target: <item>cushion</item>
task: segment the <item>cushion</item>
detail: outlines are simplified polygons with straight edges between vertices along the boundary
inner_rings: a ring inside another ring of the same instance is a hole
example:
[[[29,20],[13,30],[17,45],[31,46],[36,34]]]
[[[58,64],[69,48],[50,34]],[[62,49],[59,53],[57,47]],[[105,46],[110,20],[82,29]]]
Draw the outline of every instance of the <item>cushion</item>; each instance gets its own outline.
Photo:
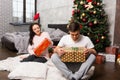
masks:
[[[52,32],[53,32],[57,29],[52,28],[48,28],[44,30],[50,34],[52,34]]]
[[[47,70],[47,66],[43,63],[33,62],[24,62],[20,64],[11,72],[10,73],[8,76],[9,79],[26,79],[24,78],[28,79],[33,78],[39,79],[43,79],[44,80],[46,77]]]
[[[59,41],[63,36],[67,34],[67,33],[59,29],[56,29],[55,31],[50,34],[51,39],[55,41]]]

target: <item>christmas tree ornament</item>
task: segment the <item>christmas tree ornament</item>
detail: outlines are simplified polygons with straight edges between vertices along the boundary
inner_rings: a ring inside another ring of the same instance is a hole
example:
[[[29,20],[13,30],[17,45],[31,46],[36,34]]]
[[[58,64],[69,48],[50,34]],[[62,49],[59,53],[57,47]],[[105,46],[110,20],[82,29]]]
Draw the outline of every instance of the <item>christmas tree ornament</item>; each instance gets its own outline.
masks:
[[[78,15],[80,12],[80,10],[77,10]]]
[[[105,36],[102,36],[101,39],[105,39]]]
[[[93,14],[93,11],[89,11],[90,14]]]
[[[97,5],[99,6],[100,4],[98,1]]]
[[[97,20],[93,20],[95,21],[92,23],[97,24]]]
[[[80,1],[80,4],[83,5],[85,3],[82,1]]]
[[[81,17],[80,15],[80,19],[83,19],[82,15]]]
[[[93,11],[93,14],[96,14],[96,11]]]
[[[85,8],[88,10],[92,8],[93,8],[92,2],[89,2],[86,6],[85,4]]]
[[[120,65],[120,58],[117,58],[117,64]]]
[[[101,36],[101,34],[98,34],[98,36]]]
[[[97,3],[98,2],[94,1],[93,4],[96,5]]]
[[[87,21],[86,18],[83,18],[82,21],[85,22]]]
[[[76,18],[79,20],[79,17]]]
[[[80,24],[80,28],[81,30],[83,26]]]
[[[90,34],[88,31],[87,35],[89,36]]]
[[[77,9],[77,6],[79,5],[75,4],[74,6],[75,8],[73,9]]]
[[[85,13],[82,13],[83,18],[85,15]]]
[[[92,27],[94,25],[92,24],[94,23],[90,22],[88,23],[89,27]]]
[[[99,40],[99,39],[97,39],[96,41],[98,44]]]
[[[87,0],[87,2],[92,2],[92,0]]]
[[[73,9],[72,14],[73,16],[75,12],[75,11]]]

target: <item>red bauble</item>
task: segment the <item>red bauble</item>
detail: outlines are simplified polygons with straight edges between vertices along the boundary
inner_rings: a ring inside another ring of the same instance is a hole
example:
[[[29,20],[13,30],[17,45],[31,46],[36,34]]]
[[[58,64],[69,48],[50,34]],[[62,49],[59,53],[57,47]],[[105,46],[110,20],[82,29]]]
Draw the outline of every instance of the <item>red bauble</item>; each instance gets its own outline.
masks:
[[[94,25],[92,24],[94,23],[90,22],[87,24],[91,27]]]
[[[92,0],[87,0],[87,2],[92,2]]]
[[[83,18],[82,21],[85,22],[86,22],[86,18]]]
[[[91,14],[93,14],[93,11],[88,12]]]
[[[99,42],[99,39],[97,39],[96,42]]]
[[[83,26],[80,24],[80,28],[81,30]]]
[[[77,13],[80,13],[80,10],[77,10]]]
[[[75,12],[75,11],[73,9],[72,14],[73,16]]]
[[[97,2],[95,1],[92,3],[95,5],[97,5]]]

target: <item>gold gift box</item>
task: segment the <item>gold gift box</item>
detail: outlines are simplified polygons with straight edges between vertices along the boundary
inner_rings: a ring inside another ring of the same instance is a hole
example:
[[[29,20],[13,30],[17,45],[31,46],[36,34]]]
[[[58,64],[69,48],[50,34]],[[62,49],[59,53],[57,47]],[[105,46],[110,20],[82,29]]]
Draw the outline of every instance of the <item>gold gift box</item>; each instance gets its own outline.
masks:
[[[86,59],[84,52],[83,54],[84,48],[82,47],[77,48],[79,47],[65,47],[65,49],[64,47],[65,52],[66,53],[61,56],[61,60],[64,62],[84,62]]]

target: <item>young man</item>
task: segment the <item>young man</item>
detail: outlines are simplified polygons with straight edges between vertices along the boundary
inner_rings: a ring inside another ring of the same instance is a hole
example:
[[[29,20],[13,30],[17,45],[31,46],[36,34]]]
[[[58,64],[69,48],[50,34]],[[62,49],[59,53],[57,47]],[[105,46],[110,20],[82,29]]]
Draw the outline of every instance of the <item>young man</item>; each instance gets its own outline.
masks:
[[[82,76],[84,76],[87,72],[93,63],[95,59],[96,52],[94,48],[94,46],[91,40],[86,36],[80,35],[80,27],[78,23],[74,22],[70,23],[70,24],[68,28],[69,32],[69,35],[67,35],[63,36],[57,46],[54,51],[55,52],[52,56],[51,59],[52,61],[55,65],[63,74],[67,79],[72,80],[77,80],[82,78]],[[83,47],[85,48],[84,51],[85,54],[89,54],[89,56],[86,61],[82,63],[79,69],[79,70],[74,73],[72,73],[72,71],[68,69],[65,63],[61,61],[60,57],[64,54],[64,50],[63,47]]]

